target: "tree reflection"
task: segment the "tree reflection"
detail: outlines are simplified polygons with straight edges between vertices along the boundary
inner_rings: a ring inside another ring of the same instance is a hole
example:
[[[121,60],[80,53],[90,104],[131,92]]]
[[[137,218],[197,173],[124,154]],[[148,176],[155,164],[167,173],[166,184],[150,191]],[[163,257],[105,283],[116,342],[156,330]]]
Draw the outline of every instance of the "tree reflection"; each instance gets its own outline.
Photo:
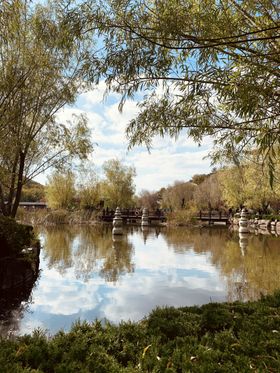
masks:
[[[19,329],[19,325],[24,313],[28,308],[31,301],[31,293],[34,285],[38,277],[39,271],[39,257],[30,261],[21,259],[9,258],[0,259],[0,336],[7,337],[11,335]]]
[[[72,248],[74,239],[77,234],[77,230],[76,228],[65,225],[62,227],[49,227],[45,228],[43,235],[44,239],[44,253],[46,258],[48,258],[48,267],[57,269],[61,274],[65,273],[66,269],[71,267],[73,263],[72,258]]]
[[[227,229],[213,228],[211,229],[204,228],[200,229],[169,229],[165,232],[164,236],[169,247],[180,253],[191,249],[198,254],[208,254],[210,262],[219,269],[221,274],[226,279],[228,290],[228,298],[230,301],[237,300],[246,300],[259,298],[261,294],[266,294],[271,293],[279,288],[280,262],[279,238],[272,236],[263,236],[261,235],[255,236],[249,233],[246,244],[246,248],[243,247],[243,241],[240,248],[240,239],[238,234]]]
[[[107,281],[116,282],[120,275],[134,271],[134,265],[131,263],[133,250],[133,245],[129,241],[126,235],[123,236],[121,242],[114,242],[112,238],[112,231],[110,226],[89,226],[76,228],[69,226],[63,228],[59,227],[45,230],[45,244],[46,254],[49,260],[48,266],[56,268],[62,274],[70,267],[74,268],[76,277],[87,281],[94,273],[98,273]]]
[[[100,272],[101,275],[106,281],[115,283],[122,274],[134,272],[134,265],[131,261],[132,251],[133,253],[133,248],[132,244],[128,241],[127,236],[114,236],[113,239],[113,243],[111,246],[110,255],[107,256]]]
[[[138,227],[127,227],[124,235],[118,240],[113,241],[112,237],[111,226],[91,226],[77,227],[63,226],[65,227],[49,228],[45,230],[45,254],[49,261],[48,265],[57,269],[62,273],[71,266],[74,270],[76,277],[85,281],[97,274],[109,282],[117,282],[121,275],[135,271],[132,259],[134,248],[132,243],[134,234],[142,235],[144,241],[156,240],[159,234],[164,238],[170,250],[182,254],[190,250],[197,255],[204,255],[211,266],[217,267],[221,277],[221,282],[227,282],[229,300],[239,300],[256,299],[262,294],[270,293],[279,288],[279,271],[280,263],[279,238],[271,236],[255,236],[250,234],[245,248],[237,233],[231,231],[226,228],[204,228],[200,229],[172,228],[149,228],[143,231]]]
[[[108,255],[112,241],[111,233],[107,227],[97,226],[90,227],[82,227],[79,232],[76,249],[73,254],[74,260],[75,273],[77,278],[81,278],[85,281],[92,276],[93,273],[99,271],[102,259],[103,259]]]

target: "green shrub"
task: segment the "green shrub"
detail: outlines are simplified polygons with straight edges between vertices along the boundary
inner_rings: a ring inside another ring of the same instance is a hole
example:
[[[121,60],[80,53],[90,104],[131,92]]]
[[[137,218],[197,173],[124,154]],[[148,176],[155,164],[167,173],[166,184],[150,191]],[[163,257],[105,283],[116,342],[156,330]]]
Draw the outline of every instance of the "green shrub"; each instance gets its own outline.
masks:
[[[2,216],[0,216],[0,257],[8,255],[15,255],[19,254],[24,247],[31,245],[34,239],[34,235],[32,226],[19,224],[13,219]]]
[[[280,292],[255,302],[243,303],[212,303],[199,307],[182,307],[177,309],[172,307],[158,308],[140,323],[123,322],[118,326],[97,321],[92,324],[85,322],[76,322],[69,333],[61,332],[48,339],[41,331],[35,331],[32,336],[17,337],[13,341],[0,338],[0,359],[1,373],[18,372],[47,372],[51,373],[92,372],[101,373],[166,372],[172,373],[181,372],[280,372]]]
[[[68,223],[69,213],[67,210],[63,210],[62,209],[58,210],[51,210],[45,217],[43,222],[41,223],[48,225],[53,225],[66,224]]]
[[[181,226],[192,224],[196,222],[196,218],[195,217],[197,213],[197,209],[192,206],[187,208],[168,213],[167,215],[167,219],[168,223],[177,225]]]

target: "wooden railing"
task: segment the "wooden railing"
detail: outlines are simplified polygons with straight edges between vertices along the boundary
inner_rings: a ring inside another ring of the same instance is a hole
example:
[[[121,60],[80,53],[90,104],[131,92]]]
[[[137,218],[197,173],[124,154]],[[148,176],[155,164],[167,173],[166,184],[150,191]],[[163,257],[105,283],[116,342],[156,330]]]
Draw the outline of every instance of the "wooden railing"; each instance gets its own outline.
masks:
[[[209,224],[216,222],[223,222],[228,223],[230,218],[231,218],[231,214],[227,212],[214,210],[209,210],[207,211],[199,211],[199,213],[197,215],[197,219],[202,221],[206,221],[210,223]]]
[[[140,209],[121,209],[121,215],[124,221],[130,221],[128,220],[134,221],[141,220],[142,216],[142,210]],[[165,221],[166,219],[165,215],[163,211],[158,209],[159,210],[149,211],[149,220],[156,220]],[[103,209],[102,213],[100,216],[101,220],[106,221],[112,221],[114,217],[115,213],[115,210],[107,209]]]

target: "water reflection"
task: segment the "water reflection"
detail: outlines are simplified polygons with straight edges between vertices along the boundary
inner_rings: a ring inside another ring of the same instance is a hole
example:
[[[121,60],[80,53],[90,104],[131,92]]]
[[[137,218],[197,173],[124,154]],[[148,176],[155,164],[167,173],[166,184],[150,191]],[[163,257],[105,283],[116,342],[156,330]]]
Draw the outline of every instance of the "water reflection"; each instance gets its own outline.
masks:
[[[30,307],[30,313],[26,313],[19,327],[21,333],[28,332],[38,326],[49,329],[51,333],[61,328],[68,329],[77,318],[91,320],[98,318],[106,318],[116,323],[123,319],[139,320],[158,305],[171,305],[178,306],[198,304],[214,301],[256,299],[262,294],[270,293],[279,287],[280,249],[280,239],[272,236],[256,236],[249,234],[245,241],[236,233],[224,228],[203,229],[134,227],[126,227],[125,234],[120,237],[112,237],[111,226],[42,228],[40,232],[44,248],[42,252],[42,272],[39,283],[33,293],[33,303]]]
[[[120,237],[116,236],[112,239],[111,227],[107,226],[103,227],[99,226],[85,227],[81,229],[78,227],[66,227],[66,229],[54,228],[45,230],[43,236],[45,252],[45,258],[48,262],[48,267],[57,269],[62,275],[70,267],[74,268],[76,278],[86,281],[92,276],[93,272],[98,272],[101,277],[110,282],[116,282],[122,274],[133,272],[134,266],[132,262],[133,246],[126,235]]]
[[[30,297],[32,289],[37,279],[39,271],[39,260],[37,260],[32,262],[21,259],[4,258],[0,260],[0,336],[9,336],[18,330],[21,318],[22,318],[24,313],[28,310],[28,301],[31,301]]]
[[[55,267],[61,274],[65,273],[66,269],[72,266],[72,247],[73,241],[76,235],[75,229],[69,226],[65,225],[62,230],[60,226],[56,227],[49,227],[43,230],[43,236],[47,238],[44,241],[44,253],[48,260],[48,264],[49,268]]]
[[[130,227],[125,235],[112,241],[111,228],[94,227],[86,228],[82,230],[68,227],[67,229],[50,229],[46,233],[45,247],[49,262],[49,267],[54,266],[62,272],[71,265],[74,266],[76,276],[85,280],[89,278],[93,271],[97,270],[106,281],[117,282],[121,275],[133,272],[135,267],[132,258],[134,247],[129,238],[138,233],[146,246],[148,241],[154,242],[161,235],[166,243],[168,248],[178,254],[183,254],[192,249],[197,254],[206,256],[212,266],[219,269],[220,273],[227,285],[229,300],[242,300],[255,299],[262,294],[271,293],[279,287],[280,242],[279,238],[273,236],[253,235],[240,236],[235,232],[222,228],[206,229],[186,229],[139,227]]]
[[[126,273],[130,273],[134,271],[134,264],[131,262],[133,249],[133,245],[128,241],[127,237],[121,236],[113,236],[113,243],[111,247],[110,253],[107,253],[105,261],[103,265],[100,273],[103,278],[107,281],[112,282],[116,282],[121,275]]]

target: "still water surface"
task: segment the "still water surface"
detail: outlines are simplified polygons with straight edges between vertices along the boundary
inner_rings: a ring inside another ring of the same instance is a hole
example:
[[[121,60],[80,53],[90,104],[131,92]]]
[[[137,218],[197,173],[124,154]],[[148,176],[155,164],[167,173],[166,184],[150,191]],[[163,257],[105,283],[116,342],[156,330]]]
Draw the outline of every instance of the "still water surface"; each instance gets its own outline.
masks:
[[[76,319],[92,321],[97,318],[106,319],[116,323],[122,320],[140,320],[157,306],[171,305],[178,306],[198,305],[212,301],[241,300],[256,299],[262,294],[271,293],[280,286],[280,239],[272,236],[250,235],[246,247],[240,248],[238,234],[225,228],[200,229],[172,228],[148,228],[143,232],[140,227],[129,227],[121,239],[113,242],[110,227],[63,227],[38,229],[42,244],[40,263],[40,274],[28,302],[24,302],[9,313],[9,319],[0,325],[0,334],[19,333],[29,333],[35,328],[40,327],[52,334],[61,329],[68,330]]]

